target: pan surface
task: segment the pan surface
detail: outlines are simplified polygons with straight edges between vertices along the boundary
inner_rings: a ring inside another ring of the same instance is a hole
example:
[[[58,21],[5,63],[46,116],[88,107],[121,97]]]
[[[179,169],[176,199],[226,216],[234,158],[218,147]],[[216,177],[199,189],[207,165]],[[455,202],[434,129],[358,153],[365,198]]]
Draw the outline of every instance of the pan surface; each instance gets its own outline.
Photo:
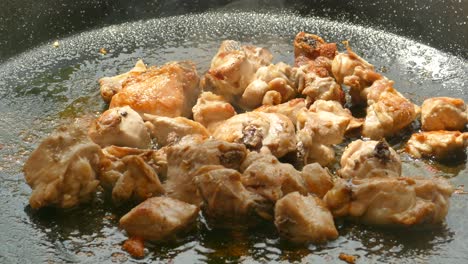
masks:
[[[159,65],[172,60],[194,60],[201,75],[205,72],[221,41],[225,39],[233,39],[266,47],[272,51],[276,61],[293,62],[292,41],[295,34],[302,30],[317,34],[331,42],[348,40],[353,50],[374,65],[390,79],[394,80],[397,89],[419,105],[426,97],[443,96],[459,97],[468,102],[468,66],[466,58],[455,56],[385,31],[313,17],[305,17],[291,13],[219,12],[209,12],[200,14],[176,16],[122,24],[85,32],[58,41],[58,47],[49,43],[18,55],[0,65],[0,159],[0,207],[2,211],[0,217],[0,263],[29,262],[142,262],[153,261],[182,263],[205,262],[215,263],[229,261],[238,262],[294,261],[336,263],[341,252],[359,256],[360,261],[391,263],[435,262],[460,263],[468,258],[468,196],[454,194],[446,223],[435,229],[401,231],[373,228],[341,221],[336,222],[341,236],[337,240],[323,245],[304,247],[293,247],[279,239],[273,225],[266,224],[254,230],[224,231],[210,229],[201,219],[197,224],[198,228],[176,242],[160,245],[149,245],[149,251],[144,260],[131,259],[120,247],[126,237],[118,228],[118,220],[129,208],[114,208],[103,194],[99,194],[93,203],[67,211],[50,209],[35,211],[28,206],[29,188],[24,181],[21,171],[22,164],[41,139],[59,125],[66,124],[76,117],[96,114],[107,108],[100,98],[97,80],[104,76],[110,76],[130,69],[139,57],[151,65]],[[441,176],[449,178],[455,186],[468,184],[468,170],[464,163],[447,165],[412,159],[402,154],[404,175]],[[98,51],[102,48],[107,49],[105,56]],[[398,140],[393,143],[397,149],[401,145]]]

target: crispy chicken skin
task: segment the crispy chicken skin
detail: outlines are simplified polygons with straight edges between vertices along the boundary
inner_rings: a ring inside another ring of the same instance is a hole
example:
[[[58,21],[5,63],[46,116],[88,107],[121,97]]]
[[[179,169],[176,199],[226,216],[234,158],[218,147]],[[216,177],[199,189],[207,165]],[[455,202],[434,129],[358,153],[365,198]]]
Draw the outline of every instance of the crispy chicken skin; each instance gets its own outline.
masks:
[[[285,196],[276,203],[275,208],[275,224],[281,237],[294,243],[324,243],[327,241],[336,239],[339,235],[334,223],[333,217],[332,215],[322,200],[317,197],[311,195],[305,196],[297,192],[293,192]]]
[[[432,131],[428,132],[424,132],[413,134],[407,143],[406,150],[409,154],[417,158],[427,157],[430,158],[434,158],[438,160],[449,160],[460,156],[463,157],[468,146],[468,132],[462,133],[458,131]]]
[[[341,177],[346,179],[353,178],[359,178],[357,179],[376,177],[398,177],[401,175],[402,169],[401,161],[399,156],[385,141],[368,141],[356,140],[349,144],[342,155],[340,165],[341,163],[341,169],[337,172]]]
[[[255,109],[256,112],[275,113],[282,114],[286,116],[291,120],[292,124],[296,124],[297,122],[297,116],[300,111],[306,107],[305,99],[301,98],[296,98],[284,103],[276,105],[263,105],[260,107]]]
[[[110,109],[104,112],[99,118],[94,121],[88,131],[89,137],[96,143],[102,147],[113,145],[127,147],[141,148],[143,149],[151,147],[151,140],[148,132],[140,115],[128,106],[118,107]]]
[[[343,179],[336,179],[334,188],[325,195],[324,201],[335,217],[347,216],[371,225],[408,227],[416,225],[427,225],[438,224],[442,222],[447,214],[449,206],[449,198],[453,192],[453,188],[448,181],[442,178],[435,178],[429,179],[425,178],[389,177],[374,177],[361,179],[354,178],[348,182]]]
[[[152,67],[140,75],[130,77],[123,83],[121,91],[112,97],[110,104],[110,108],[126,106],[129,106],[140,114],[146,113],[156,115],[171,117],[177,117],[179,116],[190,117],[192,114],[191,110],[200,92],[199,85],[199,78],[196,71],[195,65],[188,60],[183,62],[171,62],[159,67]]]
[[[233,106],[223,97],[215,94],[211,92],[202,92],[199,97],[195,106],[192,108],[194,121],[198,122],[207,128],[211,132],[216,128],[219,123],[228,119],[237,114]]]
[[[431,98],[424,101],[421,108],[421,117],[422,129],[425,131],[450,130],[454,130],[463,131],[468,121],[467,110],[465,103],[462,99],[445,97],[437,97],[435,98]]]
[[[29,200],[31,208],[37,209],[48,206],[63,208],[69,208],[88,201],[92,198],[97,189],[99,182],[97,178],[97,173],[102,153],[100,147],[89,139],[80,122],[77,122],[69,126],[60,128],[45,139],[41,143],[36,150],[34,150],[26,162],[23,169],[26,181],[33,191]]]
[[[333,188],[333,182],[332,177],[328,169],[324,168],[318,163],[312,163],[303,167],[301,175],[306,189],[308,193],[313,194],[322,199],[328,191]]]
[[[159,147],[161,147],[177,143],[182,137],[189,135],[198,135],[202,138],[209,138],[209,132],[204,126],[197,122],[191,120],[184,117],[176,117],[174,118],[144,114],[142,118],[146,121],[145,125],[148,129],[150,133],[151,138],[155,139]]]
[[[199,210],[198,207],[178,200],[167,197],[154,197],[146,200],[134,208],[120,219],[120,226],[132,237],[140,237],[145,240],[154,241],[161,241],[173,237],[178,233],[190,227],[195,221],[198,215]]]
[[[279,158],[290,152],[295,150],[296,146],[295,135],[295,130],[294,126],[288,118],[282,114],[258,112],[248,112],[236,115],[218,125],[212,134],[214,138],[229,142],[235,142],[244,144],[250,150],[259,151],[263,153],[270,153]]]
[[[104,77],[99,80],[101,96],[105,102],[110,102],[114,95],[121,91],[123,84],[128,78],[140,75],[148,69],[142,60],[138,60],[134,68],[127,72],[116,76],[110,77]]]

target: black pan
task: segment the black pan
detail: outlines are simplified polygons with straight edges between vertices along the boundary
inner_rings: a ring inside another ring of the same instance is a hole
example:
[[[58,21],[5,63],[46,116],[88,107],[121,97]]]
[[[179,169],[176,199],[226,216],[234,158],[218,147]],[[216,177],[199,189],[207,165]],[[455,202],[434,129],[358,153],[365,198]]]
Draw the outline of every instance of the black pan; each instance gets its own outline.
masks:
[[[193,1],[189,3],[177,1],[98,1],[19,0],[4,2],[0,8],[0,250],[0,263],[86,262],[94,263],[133,260],[120,247],[125,236],[117,227],[118,218],[129,208],[114,208],[102,194],[91,204],[67,211],[50,209],[35,211],[28,206],[29,187],[24,182],[21,167],[31,150],[54,128],[78,116],[94,115],[107,107],[99,97],[97,79],[127,70],[141,57],[149,64],[161,64],[170,60],[193,59],[201,73],[205,72],[221,40],[234,39],[267,47],[274,53],[276,61],[292,62],[292,39],[297,32],[303,30],[320,35],[330,42],[349,41],[354,50],[396,83],[396,88],[419,105],[425,97],[454,96],[468,101],[468,5],[467,1],[358,1],[277,1],[272,2],[250,1]],[[197,229],[179,240],[170,244],[149,245],[149,251],[144,261],[185,263],[202,262],[266,262],[270,261],[337,262],[340,252],[359,256],[358,262],[385,263],[464,263],[468,258],[468,196],[455,194],[446,223],[437,228],[421,230],[390,230],[367,227],[342,221],[336,222],[341,236],[337,240],[321,246],[294,247],[280,240],[273,226],[266,224],[254,230],[227,231],[211,230],[200,219]],[[455,186],[468,184],[468,170],[463,162],[447,165],[412,159],[402,154],[405,175],[440,176],[449,178]],[[399,148],[403,139],[392,141],[395,148]],[[106,56],[99,52],[102,47],[107,51]]]

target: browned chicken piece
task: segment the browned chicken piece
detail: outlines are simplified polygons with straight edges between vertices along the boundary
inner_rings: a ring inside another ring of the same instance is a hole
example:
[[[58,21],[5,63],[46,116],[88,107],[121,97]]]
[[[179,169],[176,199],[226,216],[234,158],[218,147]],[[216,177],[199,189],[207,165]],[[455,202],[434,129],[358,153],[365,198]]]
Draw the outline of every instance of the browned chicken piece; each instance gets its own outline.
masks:
[[[341,177],[346,179],[353,178],[390,177],[400,177],[402,170],[402,166],[400,158],[396,151],[389,146],[385,141],[368,141],[356,140],[349,144],[342,155],[340,165],[341,163],[341,169],[337,172]]]
[[[246,88],[255,78],[255,74],[260,67],[270,65],[272,60],[272,54],[266,49],[253,46],[242,46],[239,42],[231,40],[227,40],[222,42],[217,54],[212,59],[210,68],[202,81],[202,85],[205,91],[212,91],[217,94],[222,96],[231,102],[237,97],[241,96],[244,92]]]
[[[393,88],[393,82],[386,79],[382,79],[377,81],[369,88],[367,113],[363,126],[362,135],[371,139],[378,140],[386,137],[393,136],[412,123],[416,119],[420,112],[419,107],[410,102]]]
[[[344,108],[339,102],[335,101],[316,100],[309,108],[309,111],[318,113],[323,111],[332,113],[338,116],[343,117],[349,119],[349,122],[346,128],[346,132],[362,127],[363,123],[363,120],[358,118],[353,117],[349,109]]]
[[[193,117],[195,121],[200,123],[208,129],[208,131],[213,132],[217,125],[222,122],[228,119],[237,114],[234,108],[224,97],[214,94],[210,92],[202,92],[199,97],[196,104],[192,109],[193,113]]]
[[[242,183],[248,190],[258,194],[270,201],[273,204],[285,195],[289,193],[297,191],[303,194],[307,193],[301,176],[301,172],[297,171],[291,164],[283,163],[279,162],[275,156],[267,154],[262,154],[255,152],[250,152],[244,161],[241,165],[242,179]]]
[[[462,99],[457,98],[441,97],[437,97],[435,98],[431,98],[424,101],[421,108],[421,117],[422,129],[426,131],[449,130],[454,130],[463,131],[468,121],[468,117],[467,110],[465,103]]]
[[[295,130],[294,126],[288,118],[282,114],[258,112],[248,112],[236,115],[218,125],[211,135],[217,139],[229,142],[235,142],[244,144],[248,149],[265,153],[270,153],[279,158],[296,149]]]
[[[276,203],[275,210],[275,224],[281,237],[291,242],[304,244],[307,243],[324,243],[330,240],[336,239],[339,235],[334,223],[333,217],[332,215],[322,200],[317,197],[310,195],[304,196],[297,192],[293,192],[285,196]]]
[[[168,196],[174,198],[197,205],[201,203],[201,199],[197,192],[196,177],[200,174],[199,169],[205,165],[221,165],[226,168],[239,169],[240,165],[244,159],[247,151],[244,145],[235,143],[230,143],[212,139],[205,140],[207,141],[193,143],[189,142],[186,144],[179,142],[179,144],[172,146],[167,149],[167,158],[168,164],[167,181],[163,184]]]
[[[151,138],[155,139],[159,147],[175,144],[183,137],[189,135],[198,135],[202,138],[208,138],[210,134],[204,126],[197,122],[191,120],[184,117],[175,117],[175,118],[159,116],[144,114],[142,118],[146,121],[145,125],[148,129],[150,133]]]
[[[199,210],[198,207],[178,200],[167,197],[154,197],[146,200],[134,208],[120,219],[120,226],[132,237],[140,237],[145,240],[154,241],[160,241],[172,238],[181,232],[191,227],[198,215]]]
[[[306,190],[311,194],[315,194],[318,198],[323,198],[328,191],[333,188],[333,182],[332,177],[328,169],[324,168],[318,163],[313,163],[307,165],[303,167],[302,172],[302,177]]]
[[[200,195],[203,200],[203,211],[210,223],[216,226],[229,227],[233,224],[245,223],[248,224],[253,217],[257,216],[268,217],[269,212],[264,207],[265,200],[260,196],[247,190],[243,185],[241,181],[241,174],[237,171],[233,169],[228,169],[218,165],[209,165],[200,168],[200,173],[196,181]]]
[[[239,105],[244,109],[250,110],[261,105],[276,105],[287,101],[295,97],[296,93],[297,85],[294,79],[292,68],[286,64],[281,62],[279,63],[260,67],[256,72],[253,80],[245,89],[239,101]]]
[[[200,91],[199,86],[199,78],[197,74],[195,66],[192,62],[185,61],[183,62],[171,62],[159,67],[151,67],[145,72],[137,76],[133,76],[129,78],[123,83],[121,91],[112,97],[110,104],[110,108],[126,106],[127,105],[136,111],[141,114],[145,113],[162,116],[173,117],[183,116],[190,118],[192,114],[191,109],[195,103]]]
[[[336,43],[326,43],[321,37],[303,32],[301,32],[296,35],[294,42],[295,64],[297,68],[294,69],[298,85],[298,92],[307,97],[308,106],[319,99],[326,100],[332,100],[340,102],[341,104],[345,104],[345,95],[341,87],[331,75],[331,67],[332,61],[337,53]]]
[[[136,64],[134,68],[127,72],[116,76],[110,77],[104,77],[99,80],[100,88],[101,95],[105,102],[110,102],[114,95],[121,91],[123,84],[128,78],[139,75],[147,70],[146,66],[142,60],[139,60]]]
[[[162,151],[136,149],[113,146],[103,149],[105,156],[101,162],[101,169],[99,177],[102,186],[106,189],[112,192],[112,199],[117,204],[131,200],[134,201],[144,201],[144,199],[165,193],[159,178],[159,173],[164,179],[167,169],[167,159]]]
[[[353,105],[366,105],[367,103],[366,89],[372,85],[377,80],[384,78],[383,76],[375,72],[374,66],[369,63],[355,53],[348,47],[347,53],[340,53],[335,56],[332,63],[332,67],[331,67],[333,75],[338,83],[346,85],[350,87],[350,93]]]
[[[113,145],[126,147],[141,148],[143,149],[151,147],[151,139],[142,119],[140,115],[128,106],[123,107],[118,107],[107,110],[96,120],[92,124],[88,131],[88,134],[91,139],[102,147]]]
[[[347,182],[343,179],[336,179],[334,188],[325,195],[324,201],[335,217],[348,216],[366,224],[392,226],[408,227],[418,225],[425,225],[438,224],[443,222],[449,208],[449,199],[454,190],[450,183],[446,179],[440,178],[435,178],[429,179],[425,178],[391,177],[374,177],[361,179],[354,178]]]
[[[458,157],[464,157],[466,154],[466,150],[468,146],[468,132],[462,133],[458,131],[431,131],[429,132],[424,132],[413,134],[407,143],[406,150],[409,154],[417,158],[425,157],[438,159],[439,160],[452,160]]]
[[[296,124],[297,122],[297,116],[300,111],[304,109],[305,109],[306,105],[305,100],[302,98],[296,98],[284,103],[276,105],[263,105],[260,107],[255,109],[254,111],[260,112],[271,113],[276,113],[281,114],[286,116],[291,120],[292,124]]]
[[[100,161],[102,154],[100,147],[89,139],[85,130],[79,121],[67,127],[62,127],[43,140],[36,150],[34,150],[26,162],[23,169],[25,179],[28,184],[33,190],[29,200],[30,206],[35,209],[48,206],[64,208],[69,208],[88,201],[92,198],[99,184],[97,177]]]

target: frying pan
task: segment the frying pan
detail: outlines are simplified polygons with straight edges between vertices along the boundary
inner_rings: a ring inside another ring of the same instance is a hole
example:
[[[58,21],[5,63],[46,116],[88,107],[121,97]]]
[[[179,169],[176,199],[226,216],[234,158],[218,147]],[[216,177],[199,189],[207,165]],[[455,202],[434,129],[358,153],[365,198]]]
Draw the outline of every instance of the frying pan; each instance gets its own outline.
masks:
[[[457,194],[453,196],[447,221],[439,227],[421,230],[392,230],[369,227],[340,220],[336,222],[341,236],[337,240],[324,245],[295,247],[279,239],[273,226],[267,223],[253,230],[212,230],[201,218],[194,231],[171,243],[150,245],[146,258],[142,260],[132,259],[119,247],[126,236],[117,228],[118,219],[129,208],[114,208],[104,194],[98,194],[93,203],[69,210],[46,209],[34,212],[28,205],[29,187],[25,184],[21,170],[22,164],[41,139],[56,127],[68,123],[76,116],[95,115],[107,107],[99,98],[97,79],[128,70],[139,57],[152,65],[172,60],[193,59],[201,73],[205,72],[222,39],[233,39],[266,47],[274,53],[276,61],[292,62],[292,39],[297,32],[303,30],[320,35],[330,42],[348,40],[354,50],[375,65],[377,69],[395,81],[395,87],[419,105],[426,97],[453,96],[468,100],[468,2],[464,0],[427,1],[417,0],[403,2],[386,0],[367,1],[169,1],[102,0],[98,1],[18,0],[2,2],[0,10],[0,255],[0,263],[137,262],[153,261],[182,263],[205,262],[275,262],[286,261],[336,263],[341,252],[358,256],[358,262],[387,263],[464,263],[468,258],[468,196]],[[403,170],[406,175],[435,176],[448,177],[455,186],[468,184],[468,170],[465,163],[444,164],[412,159],[402,153]],[[407,136],[391,142],[396,149]]]

